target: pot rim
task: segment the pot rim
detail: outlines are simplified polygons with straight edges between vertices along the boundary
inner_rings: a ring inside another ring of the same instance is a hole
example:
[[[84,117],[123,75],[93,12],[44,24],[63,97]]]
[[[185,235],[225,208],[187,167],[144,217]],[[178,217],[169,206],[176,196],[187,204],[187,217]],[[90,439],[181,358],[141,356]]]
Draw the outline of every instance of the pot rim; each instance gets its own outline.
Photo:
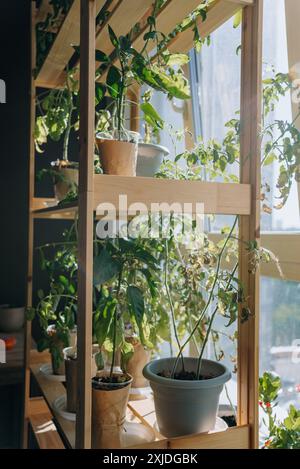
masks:
[[[151,143],[139,142],[138,145],[140,147],[150,147],[154,149],[157,149],[164,153],[164,156],[166,156],[170,154],[170,152],[168,148],[164,146],[159,144]]]
[[[63,349],[64,358],[67,359],[72,358],[70,359],[77,360],[77,346],[70,346]],[[92,359],[94,355],[95,354],[99,352],[99,347],[97,344],[93,344],[92,347]],[[75,352],[75,357],[70,357],[69,352],[72,352],[70,351]]]
[[[222,364],[216,361],[206,359],[202,359],[206,364],[217,365],[223,372],[219,375],[213,378],[208,379],[204,380],[177,380],[160,376],[159,376],[151,370],[151,369],[155,363],[164,361],[171,363],[175,361],[175,358],[161,358],[163,359],[154,360],[150,362],[144,367],[143,372],[144,377],[149,381],[159,385],[169,387],[183,389],[198,389],[211,388],[222,385],[231,379],[231,372]],[[197,358],[189,357],[184,357],[184,361],[191,361],[196,362],[199,360]]]
[[[96,382],[97,377],[93,377],[91,381],[92,381],[92,389],[96,391],[106,391],[104,390],[110,391],[120,389],[122,389],[132,384],[133,378],[129,373],[127,373],[121,372],[123,373],[119,373],[121,375],[125,375],[129,378],[126,382],[120,383],[102,383]],[[114,374],[118,374],[118,373],[112,373]]]

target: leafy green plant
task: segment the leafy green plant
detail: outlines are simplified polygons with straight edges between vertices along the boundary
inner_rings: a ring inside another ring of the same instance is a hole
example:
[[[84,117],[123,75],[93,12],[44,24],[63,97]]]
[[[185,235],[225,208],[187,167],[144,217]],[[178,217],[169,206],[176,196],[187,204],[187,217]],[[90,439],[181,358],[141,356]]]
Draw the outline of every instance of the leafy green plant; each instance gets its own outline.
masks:
[[[153,331],[157,332],[156,326],[151,309],[151,301],[159,296],[157,288],[159,267],[157,260],[141,240],[124,239],[120,238],[115,240],[106,240],[95,257],[94,262],[94,280],[95,294],[98,298],[96,311],[94,317],[94,331],[100,350],[104,350],[112,355],[111,362],[111,377],[113,372],[113,368],[116,363],[116,355],[119,350],[124,364],[134,351],[132,345],[125,340],[125,327],[129,322],[145,347],[153,348],[154,344],[150,340],[156,336]],[[100,358],[101,363],[105,361]]]
[[[63,359],[59,344],[62,343],[65,347],[69,346],[70,331],[72,331],[76,323],[77,307],[77,247],[74,241],[74,233],[75,225],[69,230],[64,233],[64,240],[60,243],[56,243],[40,247],[39,250],[41,269],[47,272],[49,279],[49,291],[45,293],[42,289],[37,292],[38,302],[36,307],[27,309],[27,319],[32,320],[36,317],[41,328],[42,336],[37,345],[39,352],[48,349],[53,356],[55,364],[58,368]],[[49,333],[48,328],[50,324],[55,324],[55,334]]]
[[[274,410],[276,406],[279,393],[281,389],[281,379],[276,375],[266,371],[259,380],[259,393],[260,399],[259,403],[265,414],[267,421],[264,418],[264,422],[268,429],[269,434],[263,446],[264,449],[300,449],[300,410],[298,410],[292,405],[290,405],[287,417],[281,423],[274,414]]]
[[[153,13],[147,18],[147,22],[149,29],[144,36],[144,45],[141,51],[134,49],[132,43],[132,33],[125,36],[117,37],[112,28],[108,25],[110,40],[114,48],[113,52],[110,57],[100,50],[96,51],[96,59],[100,64],[97,73],[100,77],[103,71],[107,72],[106,83],[99,86],[103,97],[107,92],[112,100],[110,106],[113,106],[113,128],[117,133],[126,132],[125,117],[126,96],[131,86],[135,83],[139,85],[146,85],[152,89],[163,92],[170,97],[176,97],[180,99],[186,99],[190,98],[190,93],[188,83],[182,71],[181,67],[189,61],[188,56],[184,54],[170,54],[166,51],[159,54],[153,62],[147,52],[147,48],[150,41],[154,40],[158,41],[160,34],[156,29],[156,17],[157,5],[155,3]],[[145,107],[144,113],[150,119],[153,115],[153,109],[150,105]]]

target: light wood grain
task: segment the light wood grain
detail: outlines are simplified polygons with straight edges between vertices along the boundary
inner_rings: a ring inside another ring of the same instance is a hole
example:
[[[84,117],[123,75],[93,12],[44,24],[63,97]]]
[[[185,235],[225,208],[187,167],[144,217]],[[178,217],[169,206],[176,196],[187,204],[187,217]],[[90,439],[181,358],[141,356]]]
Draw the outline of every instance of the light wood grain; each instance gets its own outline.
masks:
[[[227,431],[208,434],[194,435],[181,438],[170,439],[168,443],[168,448],[173,449],[249,449],[249,426],[241,426],[227,429]]]
[[[95,106],[95,33],[96,11],[96,0],[81,0],[81,21],[80,25],[81,33],[80,39],[81,49],[80,92],[80,148],[79,171],[79,199],[78,250],[78,313],[77,317],[78,335],[77,339],[78,359],[78,374],[81,378],[78,383],[78,394],[76,428],[76,448],[91,448],[91,413],[92,409],[91,382],[91,360],[85,357],[92,357],[92,334],[93,290],[93,204],[94,150]]]
[[[245,293],[252,315],[247,322],[239,321],[238,366],[238,420],[240,425],[250,424],[250,446],[255,449],[258,445],[258,388],[259,366],[259,271],[255,274],[250,274],[248,263],[249,256],[244,243],[255,240],[260,246],[260,209],[261,171],[260,164],[261,144],[260,139],[261,109],[262,53],[262,14],[263,4],[262,0],[256,0],[254,6],[246,7],[243,12],[242,37],[242,63],[241,86],[241,148],[240,181],[244,183],[250,183],[252,187],[252,206],[251,217],[240,217],[240,231],[239,235],[241,239],[239,257],[239,277],[245,289]]]
[[[63,436],[66,441],[67,445],[71,448],[75,448],[75,423],[65,419],[59,415],[54,413],[53,407],[53,403],[56,398],[66,395],[66,391],[65,388],[61,382],[54,381],[50,380],[43,374],[40,371],[41,364],[31,365],[31,372],[37,383],[48,406],[51,412],[55,419],[55,423],[57,427]]]
[[[74,0],[74,1],[62,25],[40,71],[36,80],[36,86],[39,87],[53,88],[63,86],[66,76],[65,70],[68,63],[74,53],[73,45],[79,45],[80,39],[80,0]],[[96,10],[97,14],[105,4],[105,0],[96,0]]]
[[[169,204],[178,203],[182,204],[187,203],[193,204],[191,212],[195,213],[196,207],[196,203],[204,203],[204,213],[209,214],[237,214],[250,215],[250,185],[245,185],[191,181],[180,181],[151,178],[127,177],[100,175],[96,175],[94,179],[95,188],[94,201],[94,209],[96,210],[100,202],[111,203],[119,210],[119,195],[127,195],[128,206],[135,203],[143,202],[149,211],[151,204],[159,204],[163,202]],[[167,208],[160,210],[163,212],[171,212]]]

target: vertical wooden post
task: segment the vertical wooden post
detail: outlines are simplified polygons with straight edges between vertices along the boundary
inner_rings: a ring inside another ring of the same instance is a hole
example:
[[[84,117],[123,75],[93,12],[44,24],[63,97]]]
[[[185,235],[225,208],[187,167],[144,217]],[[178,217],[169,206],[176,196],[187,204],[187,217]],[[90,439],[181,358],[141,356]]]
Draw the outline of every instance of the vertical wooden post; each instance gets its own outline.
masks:
[[[78,402],[76,424],[76,448],[91,448],[91,366],[92,344],[92,317],[93,303],[92,299],[93,271],[93,187],[94,165],[94,139],[95,117],[95,40],[96,0],[81,0],[80,47],[80,151],[79,174],[79,231],[78,260],[79,264],[78,275],[78,374],[80,378],[78,382]]]
[[[33,265],[34,235],[34,220],[32,215],[35,180],[35,147],[34,140],[35,118],[35,110],[36,92],[33,72],[35,67],[36,59],[35,22],[35,3],[33,0],[31,3],[31,69],[30,108],[30,131],[29,154],[29,176],[28,207],[29,211],[28,224],[28,249],[27,282],[27,296],[26,301],[27,307],[32,307],[32,287]],[[27,448],[28,444],[28,410],[30,394],[30,361],[31,339],[31,322],[27,320],[25,325],[24,356],[24,407],[23,411],[24,423],[22,435],[22,444],[23,448]]]
[[[241,88],[241,151],[240,182],[251,184],[252,188],[252,207],[250,217],[242,216],[240,220],[240,238],[242,239],[239,256],[239,275],[245,289],[245,294],[248,300],[252,315],[247,322],[239,322],[239,345],[238,352],[239,384],[239,424],[249,424],[251,429],[250,434],[250,447],[255,449],[258,445],[258,387],[259,365],[259,273],[249,274],[248,257],[245,242],[256,240],[260,246],[260,201],[261,143],[260,139],[261,109],[262,63],[262,30],[263,0],[255,0],[254,5],[246,7],[243,11],[242,34],[242,65]]]

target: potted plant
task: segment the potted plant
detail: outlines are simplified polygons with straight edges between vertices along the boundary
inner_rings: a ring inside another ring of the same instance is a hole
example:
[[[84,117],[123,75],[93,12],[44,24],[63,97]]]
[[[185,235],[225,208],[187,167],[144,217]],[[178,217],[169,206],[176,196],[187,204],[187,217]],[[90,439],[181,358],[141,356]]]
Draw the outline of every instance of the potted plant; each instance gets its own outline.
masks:
[[[94,317],[94,332],[100,351],[98,355],[98,367],[102,369],[92,381],[93,417],[92,444],[94,448],[116,448],[122,446],[123,425],[126,413],[126,407],[133,378],[128,372],[127,364],[134,351],[134,347],[132,343],[126,340],[125,324],[131,323],[139,333],[139,339],[147,348],[152,346],[149,340],[151,328],[146,310],[144,290],[151,289],[152,294],[156,294],[155,273],[158,269],[157,261],[139,240],[117,238],[108,240],[102,246],[94,261],[94,285],[97,291],[98,299],[98,304]],[[105,353],[110,355],[110,367],[105,366]]]
[[[190,99],[190,93],[188,83],[182,72],[181,65],[188,62],[188,56],[181,54],[160,53],[153,63],[147,53],[147,48],[149,41],[159,37],[156,27],[155,15],[150,15],[147,20],[150,29],[144,36],[145,43],[140,53],[132,47],[131,34],[118,38],[110,26],[108,25],[110,39],[114,49],[113,54],[109,57],[101,51],[96,51],[97,61],[101,63],[97,73],[106,69],[107,73],[106,82],[103,86],[103,95],[107,92],[112,99],[111,105],[113,106],[112,117],[112,126],[110,132],[98,133],[97,140],[102,166],[105,174],[136,176],[136,165],[139,134],[126,130],[126,115],[125,111],[127,102],[126,97],[129,89],[133,84],[146,85],[153,89],[166,93],[170,97],[176,97],[180,99]],[[118,63],[113,63],[116,57]],[[147,113],[147,106],[144,111]]]
[[[142,97],[141,109],[143,113],[144,129],[144,136],[143,141],[140,141],[138,146],[137,169],[137,176],[146,177],[154,177],[161,165],[164,158],[167,158],[169,154],[169,150],[165,147],[159,144],[159,133],[164,127],[164,121],[150,102],[152,94],[152,90],[147,90]]]
[[[41,154],[43,144],[47,143],[48,137],[57,143],[63,136],[63,152],[62,157],[51,163],[51,169],[47,169],[41,170],[38,176],[40,178],[47,174],[51,176],[54,182],[55,197],[59,201],[63,200],[70,191],[76,192],[78,185],[78,162],[69,161],[69,154],[70,136],[73,129],[78,130],[78,104],[77,106],[79,83],[75,78],[76,68],[68,71],[66,79],[66,83],[63,89],[56,89],[41,95],[37,99],[37,106],[40,113],[36,120],[35,133],[35,138],[36,150]]]
[[[176,341],[179,350],[177,357],[155,360],[146,365],[144,369],[144,375],[149,381],[154,394],[154,399],[158,425],[161,433],[167,437],[181,436],[194,433],[206,432],[214,428],[218,411],[219,397],[224,385],[231,378],[231,373],[221,363],[203,358],[216,316],[222,306],[222,312],[230,317],[230,324],[236,318],[238,303],[244,301],[243,295],[239,299],[234,288],[238,284],[235,275],[237,266],[230,272],[221,271],[221,264],[223,257],[236,226],[237,218],[215,258],[211,260],[213,268],[209,270],[206,278],[205,269],[199,270],[201,260],[200,253],[198,260],[199,264],[195,266],[195,275],[191,280],[188,271],[189,265],[181,262],[181,272],[186,272],[189,282],[186,305],[189,309],[198,296],[198,316],[196,321],[192,323],[183,344],[180,343],[172,295],[170,288],[169,268],[170,258],[169,250],[172,239],[165,242],[165,258],[164,262],[165,276],[165,289],[169,302]],[[206,330],[201,345],[198,358],[185,357],[183,353],[186,347],[201,328],[205,317],[207,322]],[[201,292],[200,285],[210,281],[209,291],[206,301],[201,301],[198,292]],[[192,322],[190,310],[186,314]],[[219,304],[214,303],[219,297]],[[212,307],[212,313],[207,314]]]
[[[41,330],[41,337],[37,342],[38,351],[49,350],[52,360],[53,374],[65,375],[64,364],[63,349],[67,347],[76,345],[76,325],[77,303],[77,246],[71,238],[74,230],[74,225],[71,230],[64,232],[65,238],[62,242],[39,247],[41,269],[47,271],[49,278],[49,291],[45,292],[41,289],[37,292],[38,298],[38,302],[36,307],[27,309],[27,319],[32,320],[37,317]]]

